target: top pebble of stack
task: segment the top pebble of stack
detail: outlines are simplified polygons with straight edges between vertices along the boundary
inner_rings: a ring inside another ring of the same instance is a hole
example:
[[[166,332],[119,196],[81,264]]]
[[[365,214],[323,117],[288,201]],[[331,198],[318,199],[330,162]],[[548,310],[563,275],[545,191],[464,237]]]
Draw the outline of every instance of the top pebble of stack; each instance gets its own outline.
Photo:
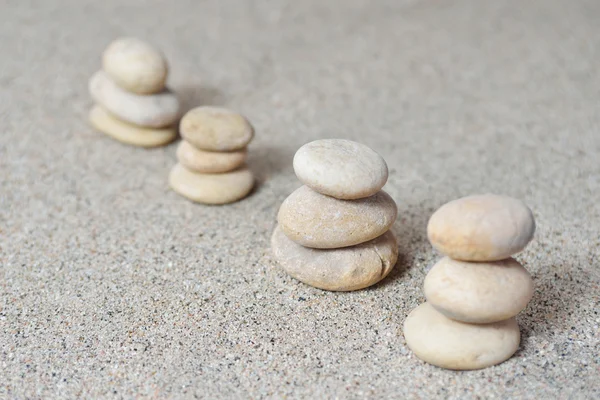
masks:
[[[324,139],[311,142],[301,147],[297,152],[293,161],[294,170],[299,180],[312,189],[322,194],[344,200],[350,200],[364,198],[374,195],[384,186],[388,178],[388,167],[383,157],[365,145],[347,140],[339,139]]]
[[[505,259],[523,250],[533,237],[535,229],[535,222],[532,212],[522,201],[506,196],[486,194],[465,197],[450,202],[444,205],[435,212],[430,219],[427,229],[430,242],[437,250],[455,260],[483,262],[488,261],[495,261]]]
[[[108,74],[110,78],[122,88],[130,92],[141,95],[158,93],[164,90],[168,72],[168,65],[162,53],[145,42],[135,38],[122,38],[114,41],[110,44],[104,52],[102,59],[104,71]]]

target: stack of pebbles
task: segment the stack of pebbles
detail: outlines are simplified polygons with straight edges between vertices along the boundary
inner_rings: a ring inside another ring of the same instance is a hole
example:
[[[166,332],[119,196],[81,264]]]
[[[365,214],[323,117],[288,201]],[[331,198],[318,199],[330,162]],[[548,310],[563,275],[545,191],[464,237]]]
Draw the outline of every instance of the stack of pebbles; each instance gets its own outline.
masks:
[[[525,248],[532,238],[535,230],[535,223],[531,210],[521,201],[510,197],[489,194],[465,197],[445,204],[432,215],[427,228],[429,240],[435,248],[446,256],[433,267],[425,278],[424,290],[427,301],[412,311],[405,321],[404,333],[408,346],[420,359],[437,366],[450,369],[467,370],[485,368],[505,361],[515,353],[520,343],[520,332],[515,316],[526,307],[533,294],[533,283],[530,275],[520,263],[511,257]]]
[[[397,239],[389,229],[397,218],[397,207],[393,199],[381,189],[387,181],[388,171],[385,160],[378,154],[366,146],[352,141],[337,139],[316,140],[301,147],[295,155],[293,163],[296,175],[305,185],[293,192],[281,205],[278,215],[278,225],[273,234],[271,243],[274,256],[287,273],[306,284],[322,289],[334,291],[348,291],[361,289],[372,285],[385,278],[395,265],[398,255]]]
[[[141,40],[133,38],[120,38],[111,43],[104,52],[102,60],[103,69],[95,73],[89,83],[89,91],[96,104],[90,112],[89,119],[94,128],[126,144],[144,147],[154,147],[164,145],[174,140],[178,134],[176,124],[180,111],[180,105],[177,97],[165,87],[168,71],[167,62],[160,52]]]
[[[247,196],[254,184],[254,177],[252,173],[245,165],[248,145],[254,137],[254,130],[250,123],[241,115],[226,109],[213,107],[198,107],[189,111],[182,119],[180,125],[180,132],[184,140],[180,144],[177,151],[177,156],[179,163],[174,166],[169,177],[170,186],[176,192],[192,201],[207,204],[224,204],[237,201]]]

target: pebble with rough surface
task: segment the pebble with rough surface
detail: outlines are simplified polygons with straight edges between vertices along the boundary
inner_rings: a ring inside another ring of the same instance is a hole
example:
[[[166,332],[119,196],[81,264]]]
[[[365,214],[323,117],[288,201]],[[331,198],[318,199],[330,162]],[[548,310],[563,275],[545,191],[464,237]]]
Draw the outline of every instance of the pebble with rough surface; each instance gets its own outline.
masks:
[[[168,66],[163,54],[149,44],[137,38],[121,38],[112,42],[106,49],[103,54],[102,59],[103,69],[114,82],[122,88],[130,92],[143,95],[161,92],[165,89],[165,83],[168,73]]]
[[[444,368],[458,370],[471,370],[484,368],[501,363],[511,357],[519,347],[520,339],[520,331],[515,318],[489,324],[468,324],[450,319],[440,313],[430,304],[427,302],[420,305],[409,314],[404,324],[404,334],[407,344],[417,357],[426,362]]]
[[[468,261],[494,261],[507,258],[523,250],[533,237],[535,229],[535,222],[531,210],[520,200],[506,196],[490,194],[485,194],[466,197],[449,202],[438,209],[430,218],[427,229],[429,239],[432,245],[440,252],[454,259]]]
[[[351,291],[368,287],[384,279],[394,267],[398,256],[398,247],[394,234],[390,231],[375,239],[358,245],[336,249],[315,249],[302,246],[289,239],[278,226],[274,231],[271,241],[272,249],[275,257],[284,270],[290,275],[300,281],[317,288],[334,291]]]
[[[327,249],[350,246],[362,243],[378,237],[390,229],[397,217],[397,207],[393,199],[383,191],[379,191],[374,195],[366,198],[354,200],[342,200],[321,194],[311,189],[307,186],[302,186],[285,199],[280,208],[277,219],[283,232],[293,241],[306,247]]]
[[[209,151],[231,151],[240,150],[246,147],[252,139],[254,135],[254,129],[245,117],[232,111],[223,108],[202,106],[193,109],[187,112],[180,121],[180,130],[182,137],[195,147],[201,149]]]
[[[180,108],[180,103],[176,96],[171,92],[167,90],[160,93],[148,95],[140,95],[129,92],[120,87],[111,80],[106,73],[102,71],[98,71],[91,78],[89,84],[89,90],[91,95],[95,102],[120,119],[129,123],[144,127],[160,128],[174,124],[179,116]]]
[[[293,162],[294,170],[299,180],[317,192],[341,199],[357,199],[367,197],[376,194],[385,184],[388,177],[388,169],[385,160],[377,153],[370,148],[360,143],[342,139],[323,139],[314,141],[304,145],[296,152]]]
[[[101,107],[97,105],[92,108],[89,114],[89,120],[92,126],[99,131],[123,143],[136,146],[145,147],[156,147],[165,145],[176,139],[177,135],[177,131],[176,127],[156,128],[147,128],[134,125],[128,123],[120,120],[112,115]]]
[[[512,258],[493,262],[480,262],[476,263],[454,260],[448,257],[444,257],[430,270],[425,279],[424,286],[424,293],[428,302],[440,312],[449,318],[468,323],[489,323],[504,320],[515,316],[526,307],[533,295],[533,282],[529,273],[519,262]]]
[[[247,149],[229,152],[216,152],[201,150],[196,148],[187,141],[182,140],[178,146],[176,155],[180,163],[190,170],[202,173],[221,173],[231,171],[243,165],[247,156]]]

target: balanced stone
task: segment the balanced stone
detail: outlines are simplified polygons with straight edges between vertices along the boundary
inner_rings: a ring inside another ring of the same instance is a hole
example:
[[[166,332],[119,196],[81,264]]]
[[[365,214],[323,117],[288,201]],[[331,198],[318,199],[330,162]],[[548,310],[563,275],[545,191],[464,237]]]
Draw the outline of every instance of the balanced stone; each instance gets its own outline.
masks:
[[[429,220],[427,231],[430,242],[439,251],[452,258],[467,261],[492,261],[504,259],[523,250],[532,238],[535,230],[535,222],[531,210],[521,201],[510,197],[490,194],[465,197],[449,202],[438,209]]]
[[[188,142],[184,140],[180,142],[177,151],[177,157],[180,163],[188,169],[192,171],[204,173],[219,173],[231,171],[243,165],[246,159],[247,155],[246,149],[229,152],[214,152],[197,149]]]
[[[385,160],[377,153],[365,145],[348,140],[338,139],[323,139],[314,141],[304,145],[296,152],[293,162],[294,170],[299,180],[317,192],[341,199],[357,199],[367,197],[376,194],[385,184],[388,177],[388,169]]]
[[[89,116],[89,120],[93,127],[99,131],[108,135],[124,143],[136,146],[147,147],[155,147],[165,145],[176,139],[177,135],[177,130],[175,126],[164,128],[146,128],[130,124],[120,120],[109,113],[101,107],[97,105],[91,109]]]
[[[174,191],[187,198],[196,202],[208,204],[225,204],[237,201],[245,197],[252,189],[254,182],[254,178],[252,172],[246,168],[239,169],[231,172],[216,174],[203,174],[190,171],[180,164],[176,164],[171,171],[169,178],[169,184]]]
[[[128,92],[117,85],[103,71],[99,71],[94,74],[89,83],[89,90],[92,97],[97,103],[121,120],[140,126],[158,128],[173,125],[179,116],[180,108],[180,104],[176,96],[171,92],[167,90],[157,94],[145,95],[140,95]]]
[[[393,199],[385,191],[380,191],[374,195],[366,198],[355,200],[342,200],[321,194],[311,189],[307,186],[302,186],[291,194],[281,205],[278,215],[278,221],[282,230],[291,240],[306,247],[328,249],[355,245],[376,238],[390,229],[397,216],[397,207]]]
[[[407,344],[417,357],[426,362],[444,368],[458,370],[470,370],[483,368],[498,364],[510,358],[518,349],[520,341],[520,334],[518,324],[514,318],[489,324],[468,324],[450,319],[440,313],[428,302],[422,304],[411,312],[404,323],[404,334]]]
[[[429,304],[447,317],[456,320],[469,323],[489,323],[505,320],[514,316],[524,309],[533,296],[533,282],[529,273],[519,262],[512,258],[499,261],[478,263],[459,261],[444,257],[429,272],[425,279],[424,286],[424,292]]]
[[[183,138],[199,149],[210,151],[231,151],[240,150],[246,147],[252,139],[254,135],[254,131],[248,120],[241,115],[232,111],[222,108],[204,106],[195,108],[185,114],[180,123],[180,131]]]
[[[138,94],[150,94],[160,92],[165,89],[165,83],[168,73],[168,68],[167,63],[164,57],[160,52],[144,41],[134,38],[121,38],[112,42],[104,51],[102,59],[103,69],[117,85],[126,90]]]
[[[302,246],[289,239],[278,226],[273,233],[271,242],[274,255],[282,267],[288,274],[302,282],[321,289],[335,291],[348,291],[361,289],[373,285],[386,277],[393,268],[397,260],[398,254],[398,248],[395,236],[389,231],[375,239],[358,245],[336,249],[313,249]]]

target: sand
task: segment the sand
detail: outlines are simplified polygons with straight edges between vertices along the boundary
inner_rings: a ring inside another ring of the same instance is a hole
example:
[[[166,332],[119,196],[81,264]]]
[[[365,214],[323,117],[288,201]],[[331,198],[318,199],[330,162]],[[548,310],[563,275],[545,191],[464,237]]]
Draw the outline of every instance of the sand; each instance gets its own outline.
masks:
[[[600,80],[600,3],[596,1],[371,1],[365,0],[251,1],[7,1],[0,8],[0,38],[0,398],[368,398],[596,398],[600,396]],[[426,272],[439,258],[425,238],[426,222],[433,211],[448,200],[485,191],[521,197],[533,210],[539,227],[531,245],[516,257],[532,274],[535,285],[534,299],[518,318],[524,339],[516,356],[501,365],[475,372],[452,372],[423,364],[408,351],[400,328],[409,311],[424,301],[422,285]],[[389,162],[390,178],[384,189],[398,202],[400,214],[393,230],[400,238],[400,261],[389,277],[373,288],[351,293],[331,293],[312,288],[287,276],[275,263],[268,247],[279,205],[300,183],[293,174],[292,156],[306,142],[330,136],[359,141],[378,151]],[[177,144],[153,151],[125,146],[88,127],[87,79],[99,68],[104,47],[119,35],[142,37],[163,49],[171,64],[170,84],[187,106],[214,105],[236,109],[248,117],[256,128],[256,140],[250,145],[249,164],[261,180],[253,195],[241,202],[223,207],[194,205],[167,188]]]

